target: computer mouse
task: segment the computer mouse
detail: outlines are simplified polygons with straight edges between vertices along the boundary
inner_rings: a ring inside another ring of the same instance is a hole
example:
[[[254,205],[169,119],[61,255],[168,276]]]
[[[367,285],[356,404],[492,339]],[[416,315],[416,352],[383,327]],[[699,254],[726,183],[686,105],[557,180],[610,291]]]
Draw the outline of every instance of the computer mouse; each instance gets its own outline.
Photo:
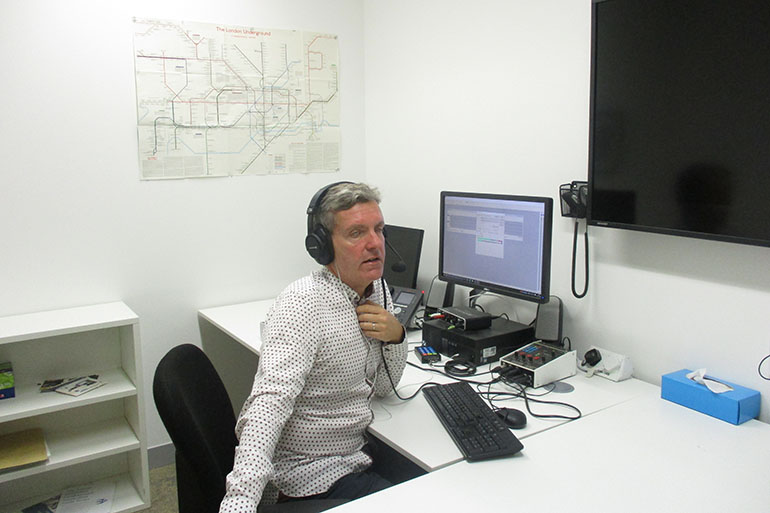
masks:
[[[526,427],[527,419],[526,414],[519,410],[510,408],[501,408],[495,411],[496,413],[510,429],[520,429]]]

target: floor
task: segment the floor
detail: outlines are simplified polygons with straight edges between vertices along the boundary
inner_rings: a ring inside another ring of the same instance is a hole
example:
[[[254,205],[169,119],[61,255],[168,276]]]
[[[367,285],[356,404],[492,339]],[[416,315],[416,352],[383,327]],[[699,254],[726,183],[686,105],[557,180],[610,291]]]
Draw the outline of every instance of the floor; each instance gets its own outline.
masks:
[[[143,511],[143,513],[178,513],[178,507],[176,485],[175,465],[171,464],[166,466],[156,468],[150,470],[151,508]]]

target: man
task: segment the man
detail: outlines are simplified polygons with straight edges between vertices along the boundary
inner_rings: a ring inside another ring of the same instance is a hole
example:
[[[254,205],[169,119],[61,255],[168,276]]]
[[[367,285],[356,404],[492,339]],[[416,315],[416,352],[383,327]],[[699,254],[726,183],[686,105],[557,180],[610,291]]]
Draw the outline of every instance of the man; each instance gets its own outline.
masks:
[[[393,304],[382,277],[385,253],[383,217],[379,207],[379,193],[365,184],[340,183],[324,188],[315,195],[308,210],[308,251],[324,266],[287,287],[277,298],[268,315],[258,369],[251,394],[243,406],[236,427],[239,444],[236,450],[234,468],[227,478],[227,490],[219,513],[254,512],[263,496],[267,502],[319,498],[353,499],[389,486],[388,482],[369,470],[373,459],[367,454],[365,431],[373,418],[370,403],[372,395],[384,396],[391,392],[403,372],[407,352],[404,328],[392,314]]]

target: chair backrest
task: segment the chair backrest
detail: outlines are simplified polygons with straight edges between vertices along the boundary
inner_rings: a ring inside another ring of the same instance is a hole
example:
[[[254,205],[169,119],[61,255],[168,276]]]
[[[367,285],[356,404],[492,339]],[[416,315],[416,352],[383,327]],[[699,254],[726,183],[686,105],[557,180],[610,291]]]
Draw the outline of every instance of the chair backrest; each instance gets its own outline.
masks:
[[[217,372],[204,352],[193,344],[183,344],[173,348],[162,358],[156,369],[153,384],[153,396],[162,421],[167,430],[176,450],[177,483],[180,513],[217,513],[225,491],[225,478],[232,469],[235,449],[237,442],[234,431],[235,419],[229,396]]]

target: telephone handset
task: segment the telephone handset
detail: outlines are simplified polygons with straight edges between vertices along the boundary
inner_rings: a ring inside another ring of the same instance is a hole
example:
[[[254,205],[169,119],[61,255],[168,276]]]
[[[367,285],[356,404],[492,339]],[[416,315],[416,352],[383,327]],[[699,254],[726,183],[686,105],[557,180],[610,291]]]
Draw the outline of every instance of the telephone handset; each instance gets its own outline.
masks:
[[[561,215],[565,217],[569,217],[581,219],[585,218],[587,213],[588,183],[584,181],[573,181],[570,183],[561,185],[559,190],[561,202]]]
[[[423,294],[420,290],[396,286],[391,286],[391,293],[394,309],[394,314],[402,325],[407,326],[411,320],[422,299]]]

